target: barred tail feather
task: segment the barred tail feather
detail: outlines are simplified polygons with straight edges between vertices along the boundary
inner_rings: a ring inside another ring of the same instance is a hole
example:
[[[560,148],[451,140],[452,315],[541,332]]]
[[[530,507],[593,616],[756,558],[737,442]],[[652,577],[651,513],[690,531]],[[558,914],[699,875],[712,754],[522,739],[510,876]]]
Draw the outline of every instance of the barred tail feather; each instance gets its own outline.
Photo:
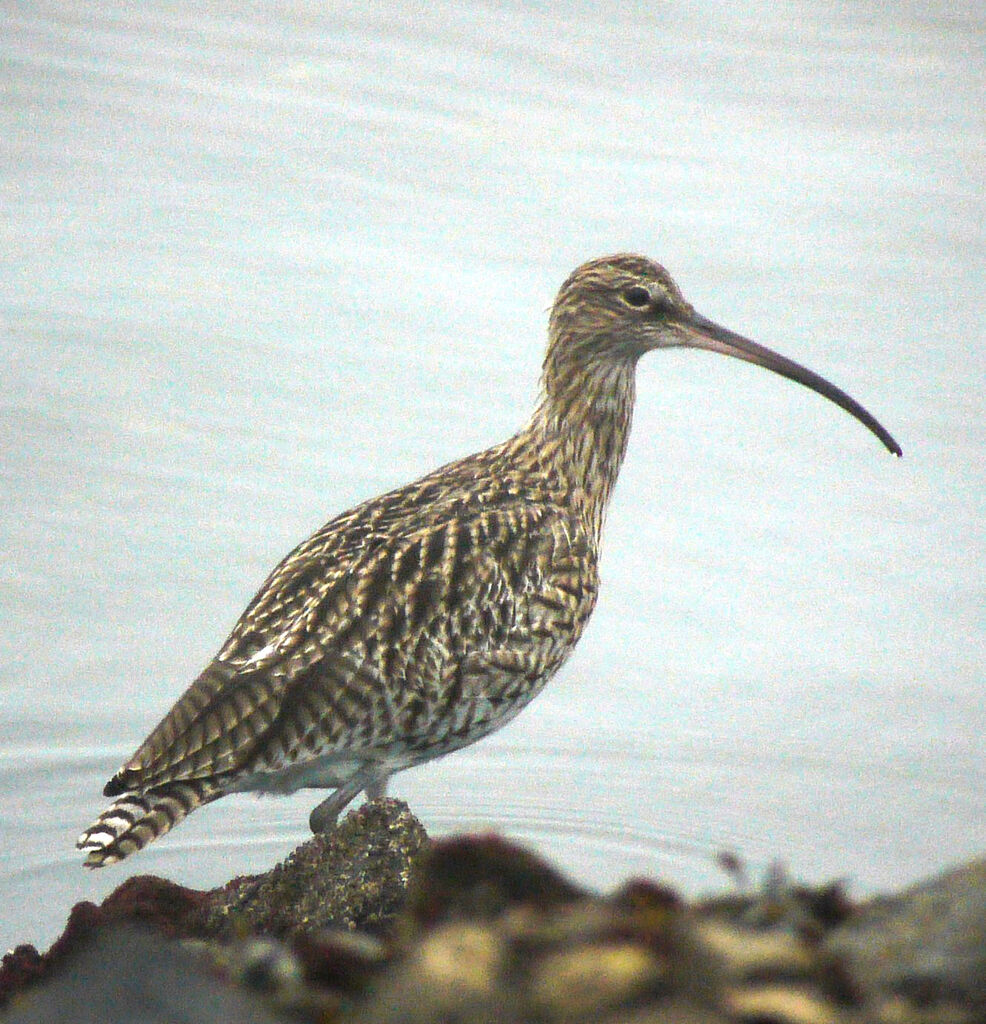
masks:
[[[169,831],[195,809],[223,795],[224,790],[216,781],[202,780],[188,780],[168,783],[141,793],[128,793],[116,800],[77,840],[77,848],[88,852],[84,867],[96,868],[115,863],[136,852]]]

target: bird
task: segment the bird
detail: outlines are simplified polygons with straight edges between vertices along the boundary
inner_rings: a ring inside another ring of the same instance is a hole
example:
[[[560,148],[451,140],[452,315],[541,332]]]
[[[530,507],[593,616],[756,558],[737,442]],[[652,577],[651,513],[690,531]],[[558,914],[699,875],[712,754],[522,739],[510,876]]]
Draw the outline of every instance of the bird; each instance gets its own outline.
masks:
[[[902,449],[882,425],[848,394],[807,368],[698,314],[662,266],[641,255],[622,253],[584,262],[565,280],[550,311],[546,352],[534,412],[515,436],[339,514],[288,554],[271,572],[216,655],[103,789],[114,801],[76,841],[90,869],[120,861],[166,833],[197,808],[234,792],[289,793],[304,788],[332,790],[309,815],[312,832],[326,831],[356,796],[381,797],[392,774],[469,745],[508,723],[538,694],[571,654],[593,611],[599,589],[598,558],[606,511],[626,452],[635,398],[635,368],[650,350],[685,347],[708,350],[757,364],[822,394],[862,423],[897,457]]]

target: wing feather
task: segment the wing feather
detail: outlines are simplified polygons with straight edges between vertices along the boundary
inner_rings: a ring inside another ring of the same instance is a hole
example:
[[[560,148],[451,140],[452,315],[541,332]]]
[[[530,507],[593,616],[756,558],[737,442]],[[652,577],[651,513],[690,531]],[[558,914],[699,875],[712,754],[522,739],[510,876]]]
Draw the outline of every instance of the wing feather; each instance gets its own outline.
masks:
[[[106,787],[107,796],[171,782],[271,769],[280,761],[307,759],[334,750],[441,742],[450,731],[485,727],[518,700],[518,687],[533,696],[570,651],[591,611],[597,587],[595,555],[587,533],[569,511],[549,504],[516,499],[491,505],[459,499],[433,510],[426,524],[395,533],[398,512],[341,517],[335,530],[305,542],[276,568],[246,610],[219,653]]]

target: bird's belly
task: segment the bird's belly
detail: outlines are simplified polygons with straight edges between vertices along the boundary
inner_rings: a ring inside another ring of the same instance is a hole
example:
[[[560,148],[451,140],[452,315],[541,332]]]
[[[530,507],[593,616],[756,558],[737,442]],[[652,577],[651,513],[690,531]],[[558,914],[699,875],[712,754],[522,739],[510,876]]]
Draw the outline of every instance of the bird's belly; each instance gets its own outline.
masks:
[[[286,795],[305,788],[334,789],[345,784],[368,764],[379,764],[384,774],[388,775],[419,762],[421,757],[402,748],[376,752],[361,752],[345,751],[318,755],[305,760],[252,772],[238,779],[226,792],[255,792],[259,794]]]
[[[467,746],[498,729],[514,718],[542,688],[543,684],[530,688],[508,701],[477,697],[456,706],[444,720],[432,721],[427,730],[376,742],[372,747],[316,753],[309,757],[279,764],[268,763],[236,780],[226,792],[256,792],[260,794],[286,795],[307,788],[339,788],[370,764],[379,766],[382,774],[389,775]]]

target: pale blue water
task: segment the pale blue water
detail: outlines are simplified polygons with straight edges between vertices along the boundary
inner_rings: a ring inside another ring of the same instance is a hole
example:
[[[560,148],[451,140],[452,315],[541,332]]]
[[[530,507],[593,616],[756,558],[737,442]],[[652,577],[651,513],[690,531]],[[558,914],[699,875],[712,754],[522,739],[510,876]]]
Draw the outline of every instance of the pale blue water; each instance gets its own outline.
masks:
[[[632,248],[662,260],[700,311],[805,363],[849,389],[899,437],[906,458],[894,461],[862,427],[820,398],[755,368],[700,353],[653,354],[640,368],[635,433],[607,528],[603,595],[588,634],[563,674],[512,726],[481,744],[395,780],[432,833],[491,826],[542,848],[582,881],[606,887],[631,874],[658,874],[692,891],[721,883],[712,854],[732,847],[758,869],[776,856],[809,880],[847,874],[860,891],[899,885],[986,846],[984,528],[983,93],[986,19],[978,4],[703,3],[688,5],[373,4],[337,14],[317,4],[247,5],[225,15],[154,0],[144,4],[9,4],[0,15],[0,331],[0,546],[3,562],[0,644],[0,944],[52,940],[73,901],[100,898],[132,873],[156,872],[199,887],[272,864],[304,837],[312,799],[227,798],[119,868],[83,874],[73,839],[102,806],[101,786],[208,659],[275,560],[332,514],[451,458],[502,439],[528,415],[543,347],[546,308],[569,269],[586,257]]]

